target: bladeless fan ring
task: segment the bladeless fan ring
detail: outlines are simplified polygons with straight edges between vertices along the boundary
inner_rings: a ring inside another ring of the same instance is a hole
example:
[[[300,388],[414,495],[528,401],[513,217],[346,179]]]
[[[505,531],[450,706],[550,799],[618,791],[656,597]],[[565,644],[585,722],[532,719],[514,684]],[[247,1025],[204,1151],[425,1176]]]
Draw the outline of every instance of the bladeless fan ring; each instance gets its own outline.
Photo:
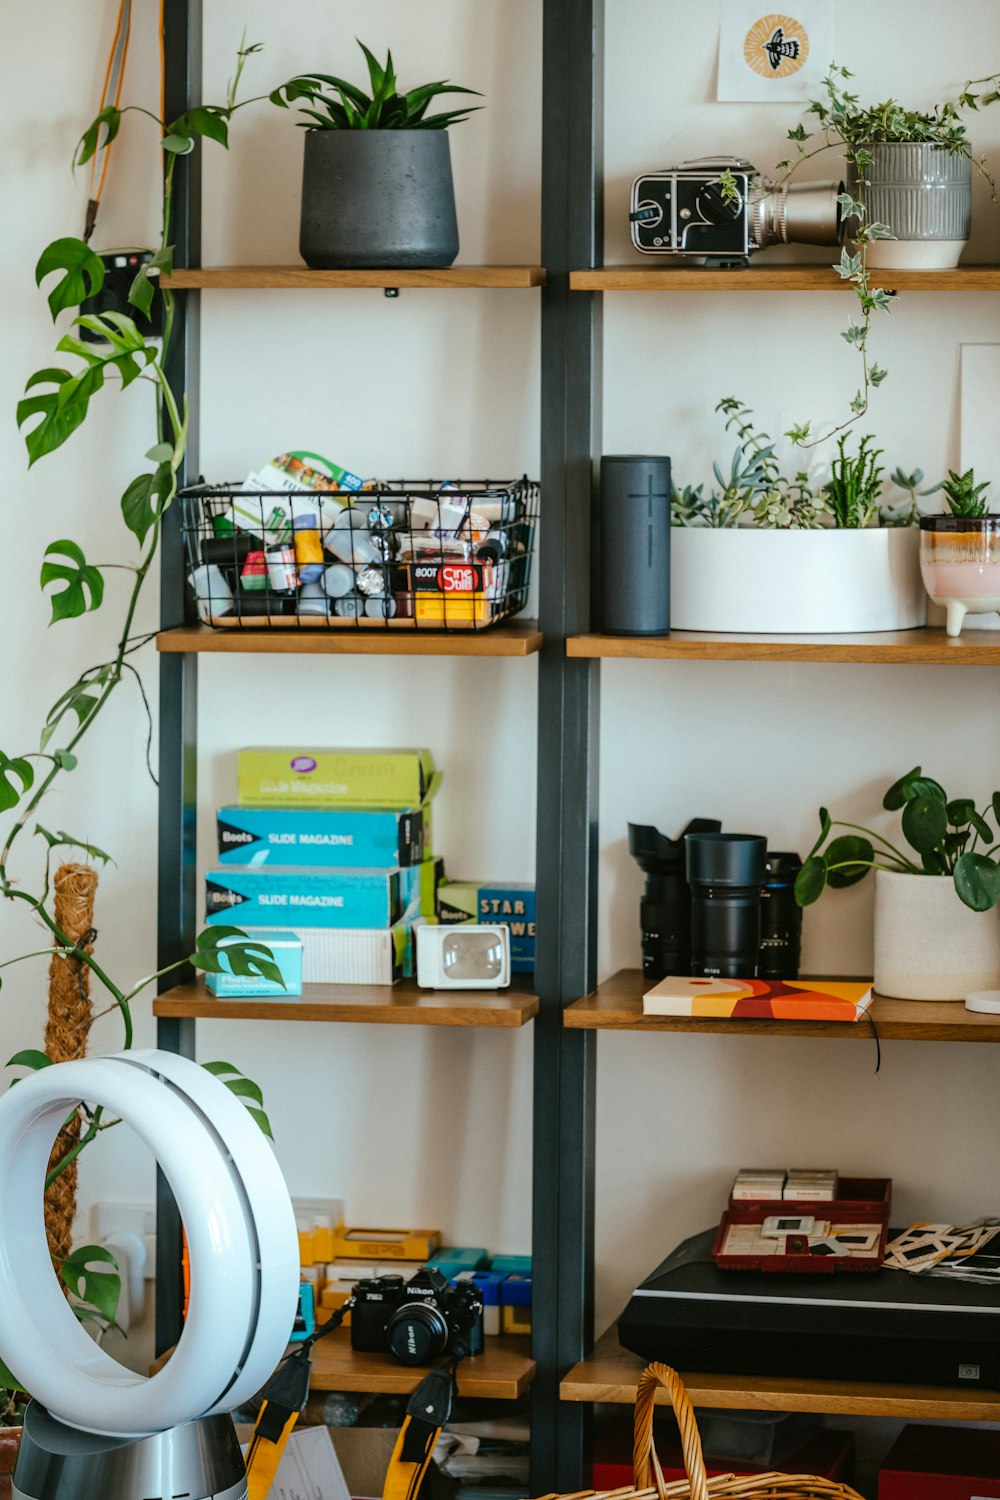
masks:
[[[283,1353],[293,1322],[298,1293],[299,1257],[294,1217],[283,1178],[266,1139],[240,1101],[221,1083],[191,1060],[151,1049],[54,1065],[29,1076],[0,1099],[0,1356],[48,1414],[74,1430],[121,1439],[141,1439],[233,1409],[265,1384]],[[190,1306],[178,1346],[163,1369],[148,1379],[125,1369],[99,1348],[76,1320],[55,1278],[45,1241],[42,1184],[53,1140],[65,1117],[82,1100],[102,1105],[129,1123],[157,1159],[175,1195],[187,1238],[191,1270]]]

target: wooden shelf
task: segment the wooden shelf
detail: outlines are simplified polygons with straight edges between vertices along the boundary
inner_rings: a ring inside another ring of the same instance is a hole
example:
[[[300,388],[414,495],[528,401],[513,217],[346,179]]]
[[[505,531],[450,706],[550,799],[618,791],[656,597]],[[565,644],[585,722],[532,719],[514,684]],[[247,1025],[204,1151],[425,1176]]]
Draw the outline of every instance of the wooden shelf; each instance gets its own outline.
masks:
[[[782,1020],[729,1020],[643,1016],[642,995],[649,986],[640,969],[621,970],[597,987],[596,993],[572,1003],[563,1013],[563,1025],[571,1029],[656,1032],[713,1033],[734,1035],[819,1037],[871,1041],[873,1032],[866,1022],[825,1022]],[[970,1012],[959,1002],[925,1002],[876,997],[870,1011],[881,1040],[1000,1042],[1000,1015]]]
[[[180,626],[156,635],[157,651],[171,653],[292,654],[525,657],[539,651],[543,639],[535,620],[499,625],[487,630],[439,631],[423,628],[411,631],[365,630],[354,628],[341,630],[215,629],[205,625]]]
[[[538,998],[530,992],[531,976],[515,976],[511,989],[503,992],[481,991],[433,992],[417,988],[414,980],[403,981],[394,986],[366,986],[305,984],[303,996],[285,999],[219,998],[212,995],[201,980],[171,988],[153,1000],[153,1014],[160,1017],[206,1018],[236,1020],[322,1022],[520,1029],[538,1013]]]
[[[957,1388],[896,1385],[740,1375],[682,1374],[693,1405],[732,1409],[770,1410],[909,1419],[921,1418],[968,1422],[1000,1420],[1000,1393]],[[560,1396],[563,1401],[633,1403],[644,1360],[620,1348],[614,1327],[598,1340],[591,1355],[573,1368],[560,1384]],[[657,1392],[657,1401],[666,1403],[666,1392]]]
[[[367,1391],[392,1394],[410,1394],[425,1376],[428,1369],[404,1366],[388,1355],[356,1353],[351,1349],[349,1330],[339,1330],[314,1345],[311,1390]],[[535,1363],[530,1356],[530,1341],[527,1337],[491,1336],[486,1339],[483,1354],[462,1361],[458,1370],[458,1390],[460,1395],[488,1399],[514,1400],[529,1388],[535,1372]]]
[[[487,266],[456,265],[435,269],[315,270],[299,266],[210,267],[194,269],[177,269],[162,281],[163,287],[175,290],[192,289],[210,290],[360,288],[475,288],[518,289],[539,287],[545,284],[546,270],[538,265],[509,265]]]
[[[349,1329],[339,1329],[323,1338],[313,1347],[310,1389],[320,1391],[337,1390],[410,1395],[427,1373],[427,1367],[406,1367],[390,1356],[355,1352],[351,1349]],[[491,1336],[486,1339],[483,1354],[462,1361],[458,1370],[458,1391],[461,1396],[513,1401],[530,1387],[537,1366],[530,1356],[530,1338],[515,1336]],[[155,1374],[168,1362],[171,1351],[152,1362],[150,1373]]]
[[[618,265],[572,271],[570,275],[570,289],[584,291],[683,291],[750,292],[796,291],[827,292],[852,289],[851,283],[840,278],[830,265],[755,264],[743,269],[719,269],[656,265]],[[889,290],[952,291],[1000,291],[1000,266],[961,266],[955,269],[939,271],[871,271],[872,284]]]
[[[846,635],[757,635],[675,631],[665,636],[634,637],[587,633],[568,638],[566,647],[568,657],[647,659],[691,659],[704,660],[937,665],[1000,665],[1000,630],[971,630],[956,638],[949,638],[941,627],[922,627],[910,630]]]

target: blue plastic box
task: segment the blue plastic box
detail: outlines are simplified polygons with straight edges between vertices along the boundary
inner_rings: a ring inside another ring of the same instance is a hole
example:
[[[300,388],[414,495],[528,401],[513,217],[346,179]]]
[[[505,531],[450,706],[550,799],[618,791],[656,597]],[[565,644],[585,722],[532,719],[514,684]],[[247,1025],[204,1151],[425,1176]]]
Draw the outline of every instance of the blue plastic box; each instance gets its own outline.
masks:
[[[282,974],[284,986],[258,976],[246,976],[229,973],[205,973],[205,981],[210,993],[221,998],[247,997],[290,998],[301,996],[303,983],[303,944],[294,932],[264,929],[245,933],[247,938],[270,948],[275,962]],[[222,938],[219,945],[222,950],[232,942],[239,942],[240,938]]]

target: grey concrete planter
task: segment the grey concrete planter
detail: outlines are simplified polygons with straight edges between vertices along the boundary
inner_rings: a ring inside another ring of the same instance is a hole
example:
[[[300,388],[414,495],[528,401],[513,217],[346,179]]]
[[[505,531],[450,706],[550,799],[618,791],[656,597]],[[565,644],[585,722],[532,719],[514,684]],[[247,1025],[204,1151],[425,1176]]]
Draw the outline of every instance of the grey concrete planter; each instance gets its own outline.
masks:
[[[315,269],[447,267],[455,260],[459,247],[448,137],[444,130],[310,130],[305,133],[300,252],[307,265]]]
[[[932,145],[909,143],[889,143],[872,146],[873,160],[867,173],[868,183],[864,191],[869,221],[887,224],[896,239],[876,241],[868,247],[867,262],[872,267],[926,269],[945,269],[957,265],[971,228],[971,164],[969,159]],[[856,191],[856,173],[849,169],[850,191]]]

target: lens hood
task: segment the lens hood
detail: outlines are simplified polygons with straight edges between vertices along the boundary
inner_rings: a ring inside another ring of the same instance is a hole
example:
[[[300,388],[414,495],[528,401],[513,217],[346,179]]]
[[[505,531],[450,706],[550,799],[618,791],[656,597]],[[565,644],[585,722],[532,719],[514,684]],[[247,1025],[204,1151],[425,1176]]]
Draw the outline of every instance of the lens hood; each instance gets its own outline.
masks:
[[[747,888],[759,887],[765,878],[767,841],[764,836],[738,833],[695,832],[686,834],[684,840],[688,884]]]

